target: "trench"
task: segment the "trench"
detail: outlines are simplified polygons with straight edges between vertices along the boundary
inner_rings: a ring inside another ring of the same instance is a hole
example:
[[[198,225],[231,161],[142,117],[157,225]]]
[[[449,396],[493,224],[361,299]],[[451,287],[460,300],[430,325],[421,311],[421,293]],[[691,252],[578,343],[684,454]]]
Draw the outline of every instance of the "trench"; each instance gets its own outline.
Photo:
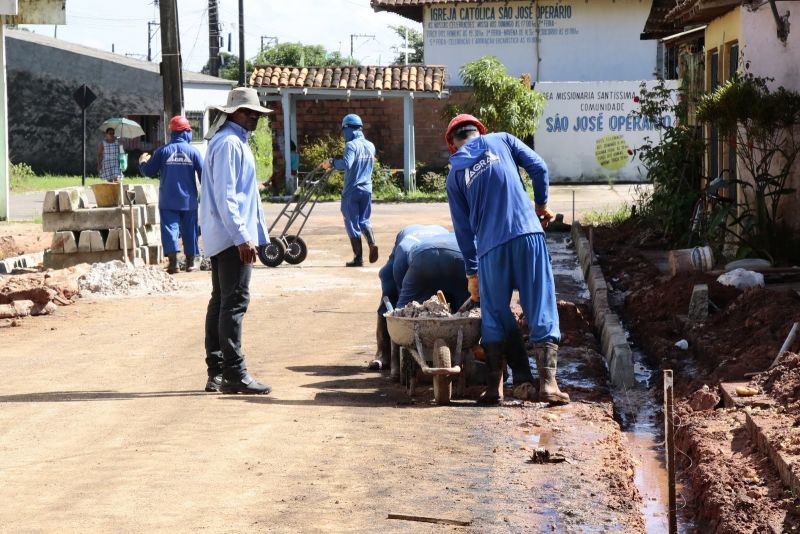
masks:
[[[633,346],[635,385],[630,388],[611,388],[615,416],[619,423],[627,443],[628,449],[635,461],[634,482],[642,498],[641,512],[645,523],[645,531],[649,534],[668,533],[668,479],[666,470],[661,411],[661,406],[657,400],[661,398],[654,389],[657,383],[657,370],[649,364],[644,354]],[[549,234],[547,240],[557,291],[557,299],[589,304],[589,292],[576,255],[570,244],[568,234],[554,234]],[[558,378],[567,386],[584,388],[591,385],[592,380],[582,376],[578,369],[567,364]]]

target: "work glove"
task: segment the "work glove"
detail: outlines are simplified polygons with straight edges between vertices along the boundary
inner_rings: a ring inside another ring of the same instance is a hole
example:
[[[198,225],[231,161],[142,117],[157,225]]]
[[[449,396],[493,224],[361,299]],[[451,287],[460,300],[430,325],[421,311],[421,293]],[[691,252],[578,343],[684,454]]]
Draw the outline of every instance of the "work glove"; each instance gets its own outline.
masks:
[[[138,161],[140,165],[150,160],[151,156],[150,154],[145,152],[141,154],[138,160]]]
[[[467,275],[468,290],[470,294],[471,298],[474,302],[480,302],[479,288],[479,284],[478,273],[470,275]]]
[[[323,170],[327,171],[331,169],[333,165],[333,158],[326,160],[321,163],[320,166]]]
[[[546,205],[535,204],[535,212],[540,221],[543,228],[546,229],[554,218],[554,214],[548,209]]]

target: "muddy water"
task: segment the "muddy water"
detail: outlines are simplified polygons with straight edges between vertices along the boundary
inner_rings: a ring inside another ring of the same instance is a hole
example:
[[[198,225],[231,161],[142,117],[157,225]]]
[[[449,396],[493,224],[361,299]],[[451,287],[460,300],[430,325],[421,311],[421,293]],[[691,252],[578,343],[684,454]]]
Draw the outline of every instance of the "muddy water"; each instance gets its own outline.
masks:
[[[656,404],[652,390],[656,371],[647,366],[641,353],[634,351],[636,385],[629,389],[611,389],[615,409],[632,455],[636,461],[634,479],[643,501],[641,512],[645,520],[646,532],[650,534],[668,533],[668,492],[660,414],[660,407]],[[569,248],[567,234],[550,234],[547,241],[556,283],[558,298],[575,302],[586,302],[589,298],[589,293],[573,249]],[[574,388],[589,387],[591,381],[582,378],[577,370],[564,366],[565,383]],[[548,441],[551,436],[535,435],[530,440]]]

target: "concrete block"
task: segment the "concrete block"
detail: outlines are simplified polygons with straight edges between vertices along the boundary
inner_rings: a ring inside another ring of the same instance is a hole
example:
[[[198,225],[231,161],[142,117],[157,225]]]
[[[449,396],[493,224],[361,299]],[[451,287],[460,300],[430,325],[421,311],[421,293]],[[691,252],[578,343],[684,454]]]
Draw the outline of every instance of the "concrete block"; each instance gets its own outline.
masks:
[[[100,235],[99,231],[93,230],[85,230],[80,233],[78,244],[78,252],[80,253],[93,252],[92,247],[94,243],[96,247],[96,242],[99,238],[102,244],[102,239]]]
[[[120,228],[123,211],[126,217],[126,227],[130,227],[129,208],[112,207],[110,208],[78,209],[70,212],[43,213],[43,230],[47,232],[54,232],[68,230],[74,231],[93,230],[106,230],[112,228]],[[145,206],[133,206],[134,226],[141,226],[144,224]]]
[[[780,443],[781,439],[786,439],[786,433],[776,432],[776,429],[790,429],[794,424],[793,418],[783,414],[776,414],[772,412],[761,413],[745,412],[746,426],[750,434],[751,441],[755,443],[760,451],[769,457],[770,461],[777,470],[783,484],[790,489],[792,495],[800,494],[800,466],[797,461],[797,456]]]
[[[10,274],[14,269],[14,262],[12,261],[7,260],[4,260],[0,261],[0,274]]]
[[[104,241],[102,235],[100,231],[90,231],[90,248],[92,252],[100,252],[105,250]]]
[[[77,243],[74,234],[70,231],[62,231],[54,233],[50,249],[54,253],[72,253],[77,251]]]
[[[105,244],[105,250],[120,250],[121,246],[120,241],[120,229],[114,228],[109,230]]]
[[[59,207],[59,203],[57,191],[53,190],[45,192],[45,197],[43,202],[42,213],[52,213],[57,212]]]
[[[154,204],[158,204],[158,190],[154,185],[148,184],[134,185],[135,197],[135,202],[137,205]]]
[[[67,212],[76,210],[80,208],[80,196],[76,190],[60,190],[58,193],[58,210],[63,212],[67,210]]]
[[[164,258],[162,245],[153,245],[148,247],[149,251],[149,256],[150,264],[155,265],[160,265],[163,261]]]
[[[71,267],[83,263],[91,263],[106,262],[116,260],[123,260],[122,251],[119,250],[115,251],[88,252],[69,254],[54,254],[45,251],[43,264],[45,268],[61,269]]]
[[[158,204],[148,204],[146,207],[146,213],[145,220],[146,224],[160,224],[160,213],[159,209]]]
[[[635,386],[635,381],[633,359],[633,354],[628,343],[621,343],[613,346],[608,366],[612,384],[617,387],[629,388]]]
[[[709,300],[708,295],[708,284],[696,284],[693,288],[692,294],[689,306],[688,317],[690,322],[702,322],[708,319]]]

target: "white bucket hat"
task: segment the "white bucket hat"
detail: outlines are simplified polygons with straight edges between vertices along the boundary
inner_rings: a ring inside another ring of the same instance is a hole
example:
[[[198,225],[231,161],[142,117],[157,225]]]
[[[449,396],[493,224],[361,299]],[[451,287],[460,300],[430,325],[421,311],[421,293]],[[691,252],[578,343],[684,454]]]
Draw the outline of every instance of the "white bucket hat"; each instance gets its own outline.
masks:
[[[257,92],[254,88],[238,87],[231,90],[228,95],[226,106],[212,106],[212,108],[227,114],[233,113],[240,108],[246,108],[261,113],[265,115],[272,112],[271,109],[261,106]]]

